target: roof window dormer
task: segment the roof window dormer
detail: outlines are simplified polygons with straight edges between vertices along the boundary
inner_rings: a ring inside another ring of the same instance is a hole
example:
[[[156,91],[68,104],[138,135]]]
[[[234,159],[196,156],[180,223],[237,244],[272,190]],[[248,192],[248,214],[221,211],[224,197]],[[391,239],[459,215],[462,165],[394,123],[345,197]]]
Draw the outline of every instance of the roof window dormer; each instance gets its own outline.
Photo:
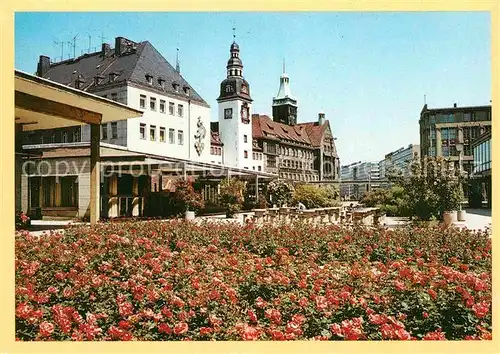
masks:
[[[158,80],[157,79],[159,85],[163,88],[164,88],[165,84],[165,79],[161,77],[159,77]]]
[[[188,97],[190,94],[190,87],[186,85],[184,86],[183,87],[184,92]]]
[[[111,72],[109,75],[109,82],[114,82],[116,79],[118,75],[119,74],[115,72]]]
[[[147,83],[151,85],[152,85],[153,81],[152,82],[153,76],[149,73],[148,73],[145,75]]]
[[[176,92],[179,92],[179,87],[180,87],[179,83],[178,83],[174,81],[172,84],[173,87]]]

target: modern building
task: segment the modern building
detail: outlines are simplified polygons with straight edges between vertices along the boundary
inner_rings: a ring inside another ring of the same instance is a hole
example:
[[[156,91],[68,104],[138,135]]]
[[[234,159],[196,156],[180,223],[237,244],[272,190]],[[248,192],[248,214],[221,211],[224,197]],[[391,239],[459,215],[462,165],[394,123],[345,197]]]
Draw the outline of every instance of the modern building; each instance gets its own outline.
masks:
[[[359,200],[368,192],[380,188],[380,171],[378,162],[363,162],[359,161],[345,166],[341,167],[340,190],[341,199],[350,200]]]
[[[410,144],[406,147],[402,147],[396,150],[385,155],[384,159],[379,162],[378,164],[380,172],[380,178],[383,182],[381,180],[381,187],[386,188],[390,187],[391,183],[387,181],[390,174],[395,173],[400,174],[405,177],[408,177],[410,174],[410,164],[413,159],[420,157],[420,145],[414,144]]]
[[[470,181],[469,205],[472,207],[484,207],[491,208],[492,204],[492,170],[491,139],[491,130],[484,133],[480,136],[472,143],[472,147],[474,159],[474,166],[472,175]]]
[[[473,174],[473,156],[472,145],[477,138],[482,134],[491,129],[491,105],[483,106],[458,107],[456,103],[451,107],[430,109],[426,104],[422,109],[419,122],[420,128],[420,144],[421,156],[442,156],[454,161],[457,167],[462,166],[463,170],[467,172],[469,176]]]

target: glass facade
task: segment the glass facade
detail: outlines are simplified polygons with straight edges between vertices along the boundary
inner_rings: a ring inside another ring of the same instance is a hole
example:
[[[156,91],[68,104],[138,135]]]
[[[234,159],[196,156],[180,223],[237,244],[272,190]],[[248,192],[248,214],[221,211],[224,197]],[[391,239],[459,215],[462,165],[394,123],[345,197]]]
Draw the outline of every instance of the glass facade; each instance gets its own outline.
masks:
[[[491,169],[491,139],[489,139],[475,147],[473,152],[474,156],[474,173],[480,173]]]

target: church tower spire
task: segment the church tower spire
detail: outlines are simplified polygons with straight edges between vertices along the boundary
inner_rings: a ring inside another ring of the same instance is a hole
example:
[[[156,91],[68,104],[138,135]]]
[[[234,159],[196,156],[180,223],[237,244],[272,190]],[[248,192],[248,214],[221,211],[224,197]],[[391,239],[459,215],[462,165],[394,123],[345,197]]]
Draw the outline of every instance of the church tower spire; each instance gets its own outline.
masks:
[[[179,48],[177,48],[176,61],[176,72],[179,73],[180,73],[180,69],[179,54]]]
[[[273,99],[273,121],[280,122],[289,125],[295,125],[297,122],[297,101],[292,95],[289,83],[289,78],[286,72],[285,59],[283,59],[283,72],[280,78],[280,84],[279,89],[277,95]]]

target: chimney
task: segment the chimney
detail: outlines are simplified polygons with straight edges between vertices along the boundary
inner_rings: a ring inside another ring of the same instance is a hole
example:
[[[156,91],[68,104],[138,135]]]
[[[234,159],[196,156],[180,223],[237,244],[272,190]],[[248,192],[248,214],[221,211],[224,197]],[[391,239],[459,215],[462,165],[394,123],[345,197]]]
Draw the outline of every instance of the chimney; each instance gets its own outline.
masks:
[[[456,108],[457,108],[457,103],[454,103],[453,107]]]
[[[102,47],[101,52],[102,56],[105,56],[109,53],[111,49],[109,44],[107,43],[102,43]]]
[[[319,125],[323,125],[325,122],[325,113],[321,112],[318,115],[318,123]]]
[[[121,37],[116,37],[115,40],[115,46],[114,51],[115,49],[115,55],[118,56],[124,51],[125,47],[125,38]]]
[[[81,76],[83,75],[78,75],[77,79],[75,81],[75,88],[78,89],[83,89],[83,88],[82,84],[86,82],[85,81],[83,77]]]
[[[47,73],[50,67],[50,57],[42,55],[39,58],[39,60],[37,68],[37,76],[42,77]]]

